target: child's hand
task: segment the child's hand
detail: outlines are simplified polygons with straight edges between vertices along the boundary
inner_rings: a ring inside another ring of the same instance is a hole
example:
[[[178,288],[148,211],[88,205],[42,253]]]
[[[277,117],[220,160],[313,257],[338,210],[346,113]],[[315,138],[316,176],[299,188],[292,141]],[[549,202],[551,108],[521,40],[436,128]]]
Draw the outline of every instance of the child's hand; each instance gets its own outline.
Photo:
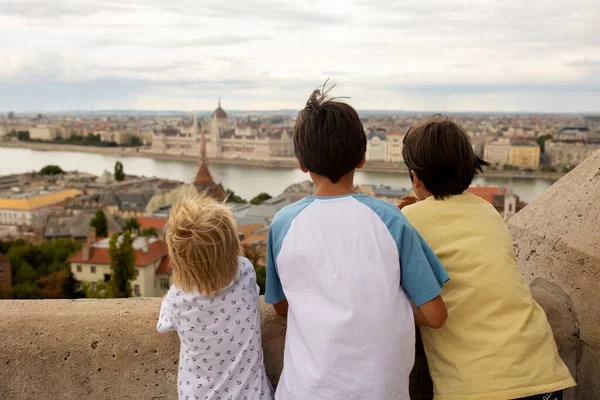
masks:
[[[419,201],[416,197],[412,196],[405,196],[401,198],[399,203],[398,206],[399,209],[403,209],[406,206],[414,204]]]

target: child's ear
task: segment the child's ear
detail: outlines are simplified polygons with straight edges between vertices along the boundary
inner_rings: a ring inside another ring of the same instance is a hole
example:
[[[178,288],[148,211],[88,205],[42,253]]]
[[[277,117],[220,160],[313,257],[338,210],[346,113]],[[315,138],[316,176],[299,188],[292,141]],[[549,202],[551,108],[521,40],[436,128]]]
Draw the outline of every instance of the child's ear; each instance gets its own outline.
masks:
[[[362,158],[362,159],[357,166],[357,169],[359,169],[363,167],[365,165],[366,161],[366,153],[365,153]]]
[[[412,181],[414,189],[415,188],[424,188],[423,182],[420,180],[416,172],[411,170],[413,177]]]
[[[307,168],[303,167],[301,163],[299,161],[298,165],[300,169],[303,173],[307,173],[310,171]]]

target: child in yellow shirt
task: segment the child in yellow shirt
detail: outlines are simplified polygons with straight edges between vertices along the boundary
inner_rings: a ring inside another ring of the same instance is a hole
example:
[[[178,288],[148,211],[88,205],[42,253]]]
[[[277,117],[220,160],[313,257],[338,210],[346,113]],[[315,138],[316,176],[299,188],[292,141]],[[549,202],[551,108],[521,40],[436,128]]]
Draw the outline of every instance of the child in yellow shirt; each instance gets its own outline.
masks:
[[[467,191],[474,177],[486,163],[474,154],[467,131],[451,120],[438,116],[410,127],[404,139],[403,158],[409,170],[416,198],[404,198],[399,206],[408,220],[427,242],[448,272],[450,279],[441,291],[449,314],[446,324],[437,330],[421,326],[421,332],[434,388],[434,399],[439,400],[483,400],[529,399],[562,400],[562,391],[576,384],[559,356],[552,332],[543,310],[532,298],[529,288],[517,266],[510,235],[504,221],[492,205]]]

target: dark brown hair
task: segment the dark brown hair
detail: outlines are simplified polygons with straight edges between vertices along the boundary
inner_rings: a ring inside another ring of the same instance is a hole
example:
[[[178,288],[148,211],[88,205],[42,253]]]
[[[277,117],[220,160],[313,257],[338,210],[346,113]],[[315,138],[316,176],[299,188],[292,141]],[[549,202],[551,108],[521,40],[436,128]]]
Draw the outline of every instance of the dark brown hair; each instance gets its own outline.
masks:
[[[327,96],[332,87],[325,89],[326,82],[321,89],[314,90],[307,102],[305,107],[298,114],[293,134],[294,149],[295,155],[302,167],[316,174],[327,177],[333,183],[337,183],[342,177],[356,168],[362,160],[366,151],[367,140],[362,123],[355,109],[337,98]]]
[[[404,138],[402,154],[405,163],[412,175],[414,171],[427,189],[436,199],[442,199],[452,195],[458,195],[467,190],[476,174],[482,172],[482,167],[489,164],[477,156],[474,151],[467,131],[453,120],[437,114],[424,121],[418,122],[411,126]]]

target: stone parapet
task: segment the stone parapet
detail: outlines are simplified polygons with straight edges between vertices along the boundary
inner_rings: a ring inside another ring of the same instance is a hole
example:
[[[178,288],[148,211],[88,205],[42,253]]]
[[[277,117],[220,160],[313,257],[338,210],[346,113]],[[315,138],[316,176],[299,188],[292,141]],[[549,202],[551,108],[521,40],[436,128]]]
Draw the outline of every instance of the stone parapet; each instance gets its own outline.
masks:
[[[176,333],[164,334],[157,333],[156,326],[160,305],[160,298],[149,299],[0,301],[0,399],[59,399],[63,400],[86,399],[120,400],[127,399],[177,400],[176,382],[179,354],[179,342]],[[263,344],[266,370],[273,383],[277,383],[282,366],[285,335],[285,319],[277,316],[270,307],[261,303]]]
[[[508,225],[512,236],[519,267],[531,286],[535,298],[545,310],[555,335],[561,356],[578,382],[578,387],[568,393],[568,398],[580,400],[600,400],[600,263],[600,151],[590,157],[508,221]]]

